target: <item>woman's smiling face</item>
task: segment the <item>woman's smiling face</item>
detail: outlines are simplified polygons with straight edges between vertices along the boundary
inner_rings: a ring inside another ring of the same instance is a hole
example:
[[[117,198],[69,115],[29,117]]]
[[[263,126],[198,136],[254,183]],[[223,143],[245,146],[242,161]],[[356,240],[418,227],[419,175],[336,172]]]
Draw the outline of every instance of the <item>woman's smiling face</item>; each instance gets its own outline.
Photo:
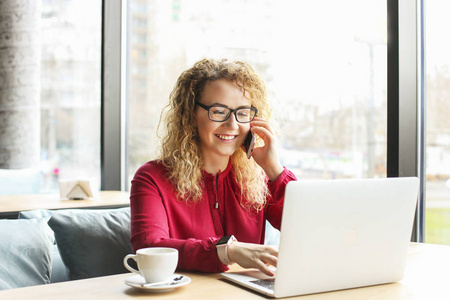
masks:
[[[228,162],[229,157],[241,146],[250,128],[250,124],[237,122],[233,111],[225,122],[216,122],[209,119],[207,110],[197,106],[196,115],[196,124],[198,128],[201,149],[205,162]],[[232,81],[224,79],[207,82],[205,85],[199,102],[207,106],[216,104],[233,109],[244,107],[251,107],[251,101],[247,92]]]

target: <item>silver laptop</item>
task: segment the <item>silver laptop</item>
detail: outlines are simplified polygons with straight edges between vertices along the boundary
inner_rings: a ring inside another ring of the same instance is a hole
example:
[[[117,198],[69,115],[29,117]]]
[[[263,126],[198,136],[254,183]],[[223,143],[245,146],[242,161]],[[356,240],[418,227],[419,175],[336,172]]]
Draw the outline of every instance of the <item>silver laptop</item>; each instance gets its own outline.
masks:
[[[374,285],[399,281],[403,277],[418,196],[419,180],[415,177],[402,178],[327,180],[305,180],[290,182],[286,188],[277,268],[275,277],[271,278],[256,270],[247,270],[240,272],[228,272],[220,274],[224,278],[269,296],[278,298]]]

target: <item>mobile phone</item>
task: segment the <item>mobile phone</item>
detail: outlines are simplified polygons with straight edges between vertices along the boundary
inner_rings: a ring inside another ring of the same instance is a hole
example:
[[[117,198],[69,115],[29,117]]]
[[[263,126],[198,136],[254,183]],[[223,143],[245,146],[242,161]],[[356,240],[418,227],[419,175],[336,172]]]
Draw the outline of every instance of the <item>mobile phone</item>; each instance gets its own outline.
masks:
[[[249,160],[252,155],[256,140],[256,138],[252,131],[250,130],[246,137],[243,144],[246,152],[247,153],[247,157]]]

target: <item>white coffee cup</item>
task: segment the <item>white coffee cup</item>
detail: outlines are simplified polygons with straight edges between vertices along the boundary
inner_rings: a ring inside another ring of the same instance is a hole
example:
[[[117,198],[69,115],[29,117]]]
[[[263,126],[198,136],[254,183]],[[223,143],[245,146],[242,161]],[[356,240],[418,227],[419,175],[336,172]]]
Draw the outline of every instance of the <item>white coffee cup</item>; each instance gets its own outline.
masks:
[[[154,283],[169,280],[174,273],[178,262],[178,250],[171,248],[151,247],[153,248],[145,248],[137,250],[135,254],[128,254],[123,261],[125,267],[131,272],[139,274],[145,278],[146,283]],[[130,258],[136,261],[139,270],[134,269],[127,263]]]

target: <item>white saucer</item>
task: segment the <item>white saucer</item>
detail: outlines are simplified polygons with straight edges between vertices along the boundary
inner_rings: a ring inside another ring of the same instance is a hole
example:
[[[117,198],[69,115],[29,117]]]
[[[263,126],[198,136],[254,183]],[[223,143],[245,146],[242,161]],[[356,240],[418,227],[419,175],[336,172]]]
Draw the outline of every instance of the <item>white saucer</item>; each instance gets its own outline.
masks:
[[[165,292],[170,291],[176,288],[189,284],[192,280],[188,277],[183,275],[183,278],[179,281],[173,284],[168,284],[145,287],[141,285],[145,284],[145,280],[142,276],[138,275],[134,275],[125,279],[125,284],[126,284],[132,287],[140,289],[147,292]],[[173,278],[180,276],[182,276],[178,274],[173,274]]]

